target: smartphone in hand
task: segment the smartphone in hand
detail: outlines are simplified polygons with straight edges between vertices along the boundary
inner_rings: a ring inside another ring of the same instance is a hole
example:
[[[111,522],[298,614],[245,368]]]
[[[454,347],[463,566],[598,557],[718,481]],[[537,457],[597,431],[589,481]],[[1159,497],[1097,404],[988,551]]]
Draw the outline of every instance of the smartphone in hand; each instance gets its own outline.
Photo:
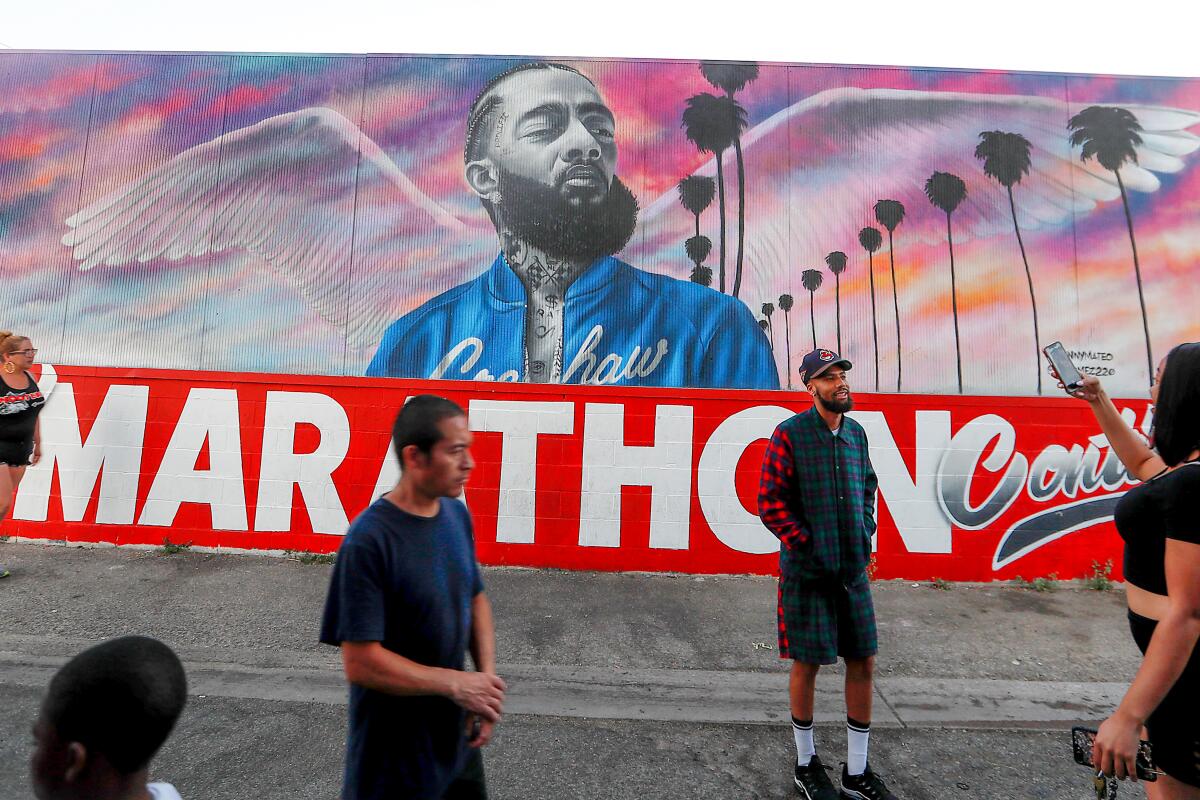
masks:
[[[1079,387],[1084,377],[1082,373],[1072,361],[1061,341],[1056,341],[1043,348],[1043,352],[1059,376],[1065,388],[1069,391],[1073,391]]]
[[[1081,765],[1094,767],[1092,760],[1092,751],[1097,731],[1082,727],[1074,727],[1071,732],[1072,736],[1072,744],[1074,760]],[[1154,765],[1149,741],[1141,740],[1135,761],[1136,771],[1138,779],[1150,782],[1154,782],[1161,773]]]

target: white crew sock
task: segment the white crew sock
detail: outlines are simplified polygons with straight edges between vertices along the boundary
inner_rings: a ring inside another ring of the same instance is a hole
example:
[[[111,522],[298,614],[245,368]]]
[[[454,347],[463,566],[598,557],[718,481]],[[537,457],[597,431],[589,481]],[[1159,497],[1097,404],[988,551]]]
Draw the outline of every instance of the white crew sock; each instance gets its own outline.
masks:
[[[870,726],[848,718],[847,723],[847,758],[846,762],[847,774],[853,776],[864,774],[867,765],[868,745]]]
[[[812,720],[801,721],[792,716],[792,723],[794,738],[797,750],[797,766],[807,766],[815,753],[814,728]]]

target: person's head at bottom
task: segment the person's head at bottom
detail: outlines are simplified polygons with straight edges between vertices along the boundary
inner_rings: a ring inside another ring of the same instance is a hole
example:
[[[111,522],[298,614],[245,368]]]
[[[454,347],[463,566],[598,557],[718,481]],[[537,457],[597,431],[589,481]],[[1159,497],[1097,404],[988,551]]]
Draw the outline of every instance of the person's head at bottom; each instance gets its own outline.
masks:
[[[169,736],[186,702],[186,679],[181,661],[169,647],[153,638],[128,636],[101,643],[75,656],[53,676],[34,728],[35,747],[30,768],[34,792],[38,800],[140,800],[149,796],[147,781],[150,761]]]

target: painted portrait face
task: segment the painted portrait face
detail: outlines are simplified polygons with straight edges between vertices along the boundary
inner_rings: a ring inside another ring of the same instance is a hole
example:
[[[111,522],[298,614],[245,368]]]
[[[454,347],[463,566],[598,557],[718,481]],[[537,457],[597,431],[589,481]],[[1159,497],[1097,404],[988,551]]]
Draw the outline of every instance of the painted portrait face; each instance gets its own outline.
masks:
[[[504,173],[553,186],[564,200],[580,206],[595,202],[607,194],[616,170],[617,156],[614,116],[593,84],[583,76],[563,69],[531,69],[503,80],[494,90],[503,98],[492,122],[487,151],[494,165]]]
[[[615,173],[617,158],[614,116],[589,78],[562,68],[529,68],[504,78],[479,102],[489,120],[476,145],[469,145],[477,157],[466,164],[466,178],[489,210],[498,229],[551,256],[586,263],[619,252],[628,242],[637,224],[638,201]]]

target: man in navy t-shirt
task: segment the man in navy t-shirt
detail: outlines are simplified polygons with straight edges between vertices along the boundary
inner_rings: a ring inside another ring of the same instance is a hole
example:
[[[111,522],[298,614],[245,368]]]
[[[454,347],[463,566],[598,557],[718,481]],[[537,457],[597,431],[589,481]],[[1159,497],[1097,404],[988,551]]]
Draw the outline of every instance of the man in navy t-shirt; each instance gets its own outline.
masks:
[[[493,616],[475,557],[471,519],[465,506],[457,499],[474,464],[469,450],[472,438],[463,409],[447,399],[428,395],[411,398],[393,426],[393,443],[402,467],[401,481],[354,520],[338,553],[325,608],[320,641],[341,647],[345,673],[350,686],[349,726],[343,800],[472,800],[487,798],[479,747],[487,744],[500,717],[506,686],[496,674]],[[469,648],[477,672],[464,671],[466,653]]]

